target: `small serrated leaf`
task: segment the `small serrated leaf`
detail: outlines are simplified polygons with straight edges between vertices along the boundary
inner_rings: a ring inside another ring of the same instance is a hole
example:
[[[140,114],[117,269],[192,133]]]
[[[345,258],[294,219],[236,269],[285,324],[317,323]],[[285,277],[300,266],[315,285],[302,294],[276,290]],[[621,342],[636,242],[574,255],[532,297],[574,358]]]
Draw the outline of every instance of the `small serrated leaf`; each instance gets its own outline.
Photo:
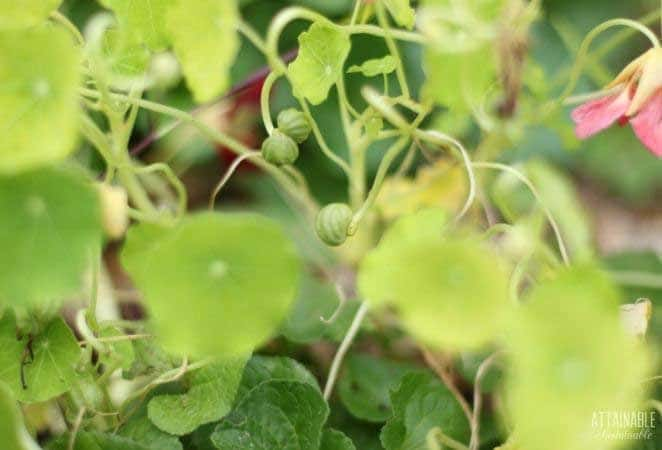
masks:
[[[148,415],[150,419],[159,429],[173,435],[181,436],[192,432],[201,425],[219,420],[230,411],[242,377],[242,373],[246,362],[246,358],[237,358],[232,360],[220,361],[201,368],[191,373],[187,381],[189,388],[186,393],[177,395],[157,395],[148,402]]]
[[[292,381],[273,380],[264,382],[249,392],[232,412],[220,422],[211,438],[215,446],[222,450],[242,450],[246,449],[261,450],[318,450],[321,443],[322,429],[329,412],[328,406],[319,390],[307,383]]]
[[[314,22],[308,30],[299,36],[299,53],[296,59],[288,67],[289,74],[296,95],[304,97],[315,105],[322,103],[327,97],[331,88],[343,74],[343,67],[351,47],[351,43],[348,34],[340,28],[330,23]]]
[[[361,73],[367,77],[373,77],[378,75],[389,74],[395,71],[397,63],[395,58],[391,55],[387,55],[381,58],[367,60],[359,66],[355,65],[351,67],[347,70],[347,73]]]

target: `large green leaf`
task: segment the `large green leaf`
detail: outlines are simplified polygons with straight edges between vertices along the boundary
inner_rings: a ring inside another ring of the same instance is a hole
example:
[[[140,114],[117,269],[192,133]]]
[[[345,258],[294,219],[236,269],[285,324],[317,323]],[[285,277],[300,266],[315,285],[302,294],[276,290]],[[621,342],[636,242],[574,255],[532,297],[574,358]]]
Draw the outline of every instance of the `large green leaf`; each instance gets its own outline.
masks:
[[[577,450],[591,448],[613,448],[604,437],[613,433],[627,431],[613,421],[594,426],[596,411],[636,411],[641,405],[643,394],[642,380],[648,376],[649,357],[642,343],[627,335],[619,319],[619,296],[605,274],[590,266],[579,266],[562,270],[555,279],[544,282],[534,288],[526,302],[514,317],[507,339],[511,363],[509,374],[507,396],[517,432],[517,438],[522,448]],[[548,439],[549,423],[555,423],[554,440]]]
[[[100,245],[102,233],[97,193],[87,181],[77,174],[58,170],[48,169],[18,175],[14,177],[0,176],[0,212],[4,220],[0,232],[0,304],[25,305],[52,301],[74,292],[80,287],[82,272],[90,261],[92,251]]]
[[[373,422],[384,422],[390,417],[391,413],[390,391],[397,387],[400,381],[405,374],[415,369],[413,366],[367,355],[354,354],[349,356],[346,361],[344,371],[338,387],[341,400],[350,413],[361,419]]]
[[[321,442],[322,429],[329,412],[328,407],[319,390],[307,383],[292,381],[273,380],[262,383],[245,396],[233,412],[222,420],[211,437],[212,441],[217,448],[223,450],[242,450],[246,449],[261,450],[318,450]]]
[[[216,362],[192,372],[187,380],[188,389],[186,393],[177,395],[161,395],[150,399],[148,407],[148,414],[151,421],[160,429],[170,434],[177,435],[189,434],[201,425],[219,420],[230,411],[242,377],[242,373],[246,362],[245,357],[229,360]]]
[[[173,4],[175,0],[99,0],[102,5],[114,11],[120,25],[128,29],[129,32],[135,35],[136,39],[144,43],[151,49],[156,51],[165,49],[169,44],[169,37],[166,28],[166,16],[169,9]]]
[[[382,444],[386,450],[421,450],[427,448],[426,439],[430,431],[436,428],[440,429],[448,436],[460,442],[467,443],[470,435],[469,423],[460,405],[450,391],[433,374],[426,372],[420,372],[406,375],[397,389],[391,393],[391,399],[393,406],[393,415],[382,430],[381,436]]]
[[[75,368],[80,356],[80,348],[68,326],[59,317],[49,323],[41,333],[30,341],[26,335],[18,339],[15,319],[11,311],[5,311],[4,315],[0,321],[0,381],[5,382],[18,400],[28,403],[43,402],[59,395],[67,391],[75,384],[78,377]]]
[[[277,223],[258,215],[242,214],[201,213],[187,218],[173,228],[157,231],[152,227],[146,233],[142,225],[129,232],[122,258],[123,264],[143,293],[158,335],[166,348],[175,353],[197,356],[238,356],[247,354],[273,334],[287,313],[295,297],[300,265],[293,246]]]
[[[445,216],[440,210],[431,209],[400,218],[385,235],[377,248],[368,254],[361,264],[358,276],[358,287],[363,297],[376,304],[386,301],[396,306],[404,325],[412,335],[429,344],[451,349],[470,349],[480,347],[495,337],[501,330],[509,309],[508,288],[508,278],[503,264],[495,254],[477,238],[443,235]]]
[[[315,22],[308,30],[299,36],[299,53],[295,61],[291,63],[288,69],[290,78],[296,95],[303,97],[315,105],[322,103],[327,97],[331,88],[343,74],[343,67],[351,47],[349,36],[346,32],[332,24]]]
[[[308,384],[319,390],[319,386],[314,376],[301,364],[295,360],[285,357],[269,357],[257,355],[250,359],[245,368],[237,397],[239,401],[247,394],[262,383],[268,381],[278,380],[283,381],[295,381]]]
[[[77,136],[79,69],[80,55],[68,33],[60,28],[50,27],[41,27],[18,31],[0,31],[0,118],[0,131],[2,135],[0,146],[0,173],[14,173],[61,160],[74,150]]]
[[[52,11],[56,10],[62,2],[62,0],[0,0],[0,29],[29,27],[36,25],[44,21]]]
[[[23,443],[24,436],[27,436],[27,432],[23,429],[23,425],[19,409],[10,391],[4,384],[0,383],[0,436],[2,436],[2,445],[5,450],[25,450]]]
[[[207,102],[225,91],[229,84],[229,70],[241,44],[235,28],[239,19],[238,7],[235,0],[176,0],[167,17],[167,25],[173,44],[175,52],[180,62],[188,84],[197,102]]]
[[[153,424],[149,418],[147,412],[147,406],[144,401],[138,411],[131,415],[118,431],[118,435],[131,440],[147,447],[151,450],[183,450],[183,447],[177,436],[171,435],[162,431]]]

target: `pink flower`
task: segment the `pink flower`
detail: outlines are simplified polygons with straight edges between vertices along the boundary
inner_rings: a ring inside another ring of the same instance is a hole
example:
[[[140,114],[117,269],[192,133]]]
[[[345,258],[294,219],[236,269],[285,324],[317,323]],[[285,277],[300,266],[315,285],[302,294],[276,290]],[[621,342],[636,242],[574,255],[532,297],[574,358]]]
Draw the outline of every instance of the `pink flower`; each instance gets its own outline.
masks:
[[[596,100],[588,101],[573,110],[571,116],[576,125],[575,131],[577,136],[583,140],[607,128],[617,121],[622,125],[629,122],[640,141],[657,157],[662,157],[662,48],[652,48],[629,64],[607,87],[610,93]]]

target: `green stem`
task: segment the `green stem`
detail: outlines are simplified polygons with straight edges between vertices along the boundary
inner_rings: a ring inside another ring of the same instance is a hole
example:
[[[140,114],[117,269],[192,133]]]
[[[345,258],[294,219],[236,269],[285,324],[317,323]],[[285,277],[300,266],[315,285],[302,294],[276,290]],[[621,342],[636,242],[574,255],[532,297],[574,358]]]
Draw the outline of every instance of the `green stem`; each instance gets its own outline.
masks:
[[[262,120],[268,134],[271,135],[274,129],[274,125],[271,117],[270,106],[270,94],[274,84],[280,76],[280,74],[276,72],[270,72],[264,82],[260,96],[260,100]]]
[[[402,95],[407,98],[411,97],[400,53],[393,39],[391,29],[382,2],[378,2],[376,5],[376,11],[379,24],[384,31],[384,39],[391,54],[395,59],[396,63],[396,74],[400,87]]]
[[[356,24],[362,4],[362,0],[355,0],[355,4],[351,18],[350,22],[350,26]]]
[[[75,25],[63,14],[58,11],[53,11],[50,16],[50,19],[57,23],[61,25],[71,33],[77,42],[81,47],[85,45],[85,40],[83,36]]]

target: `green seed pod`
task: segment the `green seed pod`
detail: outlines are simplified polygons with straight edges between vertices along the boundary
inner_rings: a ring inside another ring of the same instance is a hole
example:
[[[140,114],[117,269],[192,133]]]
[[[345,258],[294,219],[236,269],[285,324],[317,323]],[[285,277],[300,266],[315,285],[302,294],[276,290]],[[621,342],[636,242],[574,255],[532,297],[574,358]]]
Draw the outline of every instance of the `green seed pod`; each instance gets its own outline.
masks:
[[[298,143],[302,143],[307,139],[311,132],[311,126],[305,114],[300,111],[293,108],[289,108],[280,112],[277,118],[278,129],[293,139]]]
[[[316,231],[320,239],[328,245],[333,246],[338,246],[345,242],[347,235],[347,230],[353,215],[352,211],[349,206],[343,203],[332,203],[321,209],[317,216],[316,223]]]
[[[298,157],[299,153],[298,146],[293,139],[278,130],[274,130],[271,136],[269,137],[263,142],[261,150],[262,155],[265,160],[275,165],[286,165],[294,163]]]

